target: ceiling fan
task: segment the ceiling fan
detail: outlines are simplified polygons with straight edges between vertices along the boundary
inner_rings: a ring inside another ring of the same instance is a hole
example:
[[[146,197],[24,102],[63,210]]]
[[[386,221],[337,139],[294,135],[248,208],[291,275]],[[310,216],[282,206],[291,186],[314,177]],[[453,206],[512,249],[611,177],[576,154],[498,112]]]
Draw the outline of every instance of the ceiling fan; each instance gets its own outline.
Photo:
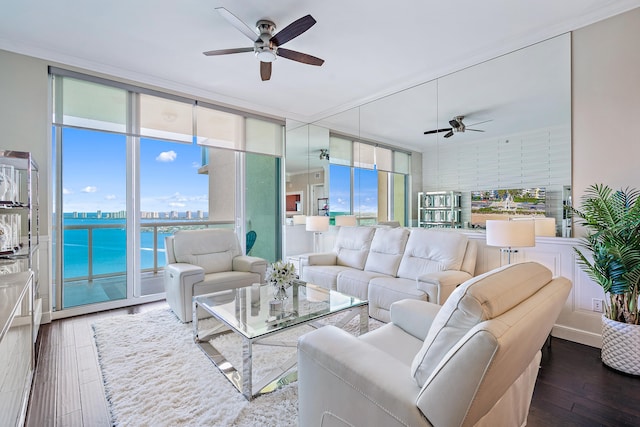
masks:
[[[469,131],[484,132],[484,130],[469,128],[463,123],[464,116],[456,116],[451,120],[448,121],[452,128],[445,128],[426,131],[425,130],[424,134],[433,134],[443,132],[447,132],[444,136],[444,138],[449,138],[455,133]],[[474,126],[491,121],[492,120],[487,120],[475,123],[469,126]]]
[[[324,60],[307,54],[279,47],[282,45],[305,32],[317,22],[311,15],[307,15],[293,22],[274,35],[276,27],[272,21],[266,20],[259,20],[256,24],[257,33],[225,8],[219,7],[215,9],[232,25],[254,42],[254,47],[215,50],[203,52],[205,56],[210,56],[249,52],[253,51],[260,62],[260,74],[263,82],[271,78],[272,62],[276,60],[277,56],[311,65],[320,66],[324,63]]]

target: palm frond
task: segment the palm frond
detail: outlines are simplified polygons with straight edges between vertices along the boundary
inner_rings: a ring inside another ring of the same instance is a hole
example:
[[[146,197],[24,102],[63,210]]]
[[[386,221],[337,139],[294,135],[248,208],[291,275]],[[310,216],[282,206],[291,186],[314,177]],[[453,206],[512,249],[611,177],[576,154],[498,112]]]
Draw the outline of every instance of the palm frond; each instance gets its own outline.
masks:
[[[591,256],[589,257],[575,247],[577,262],[590,278],[600,285],[611,300],[607,315],[613,319],[623,318],[628,322],[637,323],[640,318],[637,301],[640,287],[640,190],[626,188],[616,191],[603,184],[595,184],[586,189],[581,201],[580,209],[571,209],[578,219],[577,223],[585,227],[587,232],[580,240],[580,244]]]

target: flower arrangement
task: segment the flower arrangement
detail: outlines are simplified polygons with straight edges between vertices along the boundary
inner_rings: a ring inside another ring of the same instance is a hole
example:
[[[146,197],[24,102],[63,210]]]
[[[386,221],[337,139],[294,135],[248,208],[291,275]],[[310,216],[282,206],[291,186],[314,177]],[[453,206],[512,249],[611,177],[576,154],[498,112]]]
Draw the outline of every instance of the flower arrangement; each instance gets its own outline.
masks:
[[[271,264],[269,269],[268,269],[266,278],[268,282],[272,283],[274,286],[278,287],[285,288],[291,285],[292,281],[296,278],[295,268],[293,263],[287,262],[281,260]]]

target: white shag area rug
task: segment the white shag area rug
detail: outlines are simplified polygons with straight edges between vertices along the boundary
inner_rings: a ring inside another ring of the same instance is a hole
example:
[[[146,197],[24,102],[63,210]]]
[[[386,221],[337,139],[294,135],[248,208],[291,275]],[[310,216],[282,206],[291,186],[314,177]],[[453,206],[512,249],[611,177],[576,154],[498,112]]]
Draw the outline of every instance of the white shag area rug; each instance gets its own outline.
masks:
[[[193,341],[192,323],[182,324],[168,308],[138,314],[118,316],[98,320],[93,326],[106,395],[110,408],[113,426],[297,426],[297,387],[295,382],[269,394],[247,401],[215,366]],[[253,376],[255,382],[277,362],[285,360],[296,352],[295,348],[253,345]],[[215,345],[237,369],[241,369],[241,340],[233,333],[215,339]],[[294,341],[300,335],[312,329],[308,326],[302,326],[275,336],[277,340],[284,338]],[[357,315],[344,329],[356,331],[358,319]],[[370,331],[380,326],[380,322],[370,319]]]

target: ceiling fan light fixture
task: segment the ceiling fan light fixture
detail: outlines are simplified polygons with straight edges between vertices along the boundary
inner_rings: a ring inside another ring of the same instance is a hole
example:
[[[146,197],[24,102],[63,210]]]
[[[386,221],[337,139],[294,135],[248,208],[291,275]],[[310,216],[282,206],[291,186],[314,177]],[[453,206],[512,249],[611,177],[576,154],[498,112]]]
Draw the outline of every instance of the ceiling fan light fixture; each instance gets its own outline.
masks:
[[[262,62],[271,62],[275,61],[277,57],[276,54],[275,50],[271,49],[267,47],[263,47],[261,48],[257,48],[255,51],[255,56]]]

